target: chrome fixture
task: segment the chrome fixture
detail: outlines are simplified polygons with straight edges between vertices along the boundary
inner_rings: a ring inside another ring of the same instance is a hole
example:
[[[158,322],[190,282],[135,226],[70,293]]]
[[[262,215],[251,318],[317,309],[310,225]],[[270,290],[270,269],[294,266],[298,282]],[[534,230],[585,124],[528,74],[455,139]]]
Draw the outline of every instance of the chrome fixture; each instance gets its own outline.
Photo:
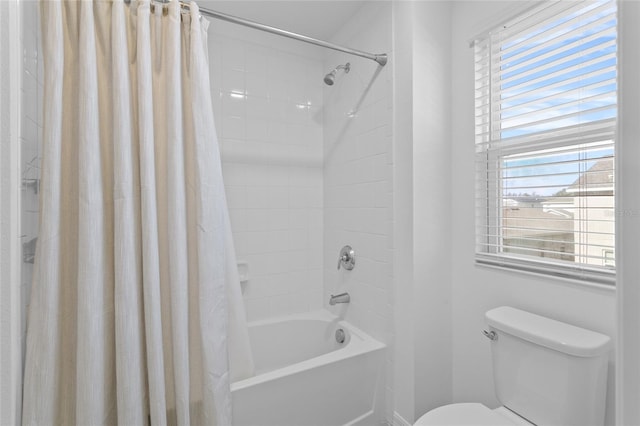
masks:
[[[498,339],[498,336],[496,332],[494,331],[489,332],[485,330],[483,330],[483,334],[489,339],[493,341],[494,341]]]
[[[199,7],[197,11],[202,15],[240,25],[281,36],[322,47],[373,60],[381,66],[385,66],[388,61],[387,53],[375,54],[343,46],[317,39],[304,35],[285,30],[220,12],[203,7]],[[181,11],[185,12],[190,11],[190,3],[185,0],[179,0]],[[156,2],[163,6],[168,4],[170,0],[156,0]],[[124,0],[127,5],[131,4],[131,0]]]
[[[355,253],[351,246],[346,245],[340,250],[339,257],[337,267],[338,271],[342,265],[346,270],[352,270],[355,265]]]
[[[335,68],[329,73],[324,77],[324,83],[330,86],[334,84],[336,76],[337,71],[341,69],[343,69],[345,73],[349,73],[350,69],[350,63],[348,62],[344,65],[340,65]]]
[[[329,304],[333,306],[334,305],[338,303],[349,303],[350,301],[350,296],[347,292],[336,295],[331,295],[330,298]]]
[[[346,334],[343,329],[337,329],[335,333],[335,336],[337,343],[341,344],[345,342],[346,338]]]

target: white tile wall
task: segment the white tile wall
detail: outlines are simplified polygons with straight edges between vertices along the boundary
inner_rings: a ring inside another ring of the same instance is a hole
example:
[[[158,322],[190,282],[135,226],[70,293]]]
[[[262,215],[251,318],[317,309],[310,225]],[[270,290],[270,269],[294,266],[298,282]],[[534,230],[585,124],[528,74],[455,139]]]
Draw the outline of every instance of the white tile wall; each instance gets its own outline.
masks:
[[[253,31],[214,22],[209,31],[211,77],[218,137],[220,141],[224,176],[235,244],[239,261],[248,261],[250,280],[243,286],[248,318],[252,320],[322,308],[323,151],[322,84],[324,68],[316,49],[294,44],[284,39],[266,37]]]
[[[380,67],[373,61],[339,53],[328,54],[325,64],[326,73],[338,64],[351,63],[351,71],[347,74],[339,73],[334,85],[324,88],[324,232],[324,299],[325,307],[343,316],[358,327],[389,345],[393,344],[393,221],[392,95],[392,65]],[[363,7],[343,28],[334,41],[338,43],[377,53],[385,52],[391,55],[391,2],[371,2]],[[346,244],[352,245],[356,254],[356,267],[351,271],[335,270],[339,249]],[[386,419],[390,422],[393,416],[392,351],[389,347],[386,368]],[[328,307],[328,295],[343,292],[350,292],[352,302],[347,306]]]
[[[324,173],[325,225],[325,271],[324,284],[325,292],[349,291],[353,298],[346,315],[349,320],[378,338],[387,341],[391,331],[392,305],[391,294],[392,276],[392,169],[393,165],[391,123],[391,67],[380,68],[372,61],[339,54],[331,54],[325,63],[327,69],[347,61],[351,61],[351,73],[339,76],[335,86],[325,87],[325,169]],[[342,43],[376,51],[384,50],[389,52],[390,32],[386,3],[368,6],[352,20],[351,26],[373,27],[368,31],[364,30]],[[356,250],[357,262],[353,271],[335,270],[338,251],[345,244],[349,244]],[[373,25],[365,18],[377,19],[381,26]]]
[[[21,228],[22,242],[26,243],[37,237],[39,220],[39,206],[38,193],[40,170],[42,119],[43,69],[40,41],[40,31],[38,1],[27,0],[21,2],[21,40],[23,56],[23,71],[21,81],[21,129],[20,133],[21,147],[21,172],[22,176],[21,207]],[[23,357],[26,339],[26,321],[30,297],[33,263],[23,263],[21,286],[21,304]]]

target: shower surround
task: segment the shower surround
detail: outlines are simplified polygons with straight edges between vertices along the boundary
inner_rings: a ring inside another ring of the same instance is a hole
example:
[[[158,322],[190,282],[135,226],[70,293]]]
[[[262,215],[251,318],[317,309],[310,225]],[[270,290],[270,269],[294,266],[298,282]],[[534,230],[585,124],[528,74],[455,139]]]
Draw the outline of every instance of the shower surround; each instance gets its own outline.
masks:
[[[391,347],[394,341],[393,199],[393,167],[392,100],[394,62],[391,42],[392,16],[391,2],[368,2],[337,33],[332,41],[371,51],[387,52],[390,59],[386,66],[380,67],[366,59],[333,52],[329,53],[325,62],[325,73],[340,63],[350,62],[351,68],[348,74],[339,75],[334,85],[324,89],[324,260],[324,306]],[[390,347],[386,352],[385,385],[386,418],[390,423],[393,416],[393,351]],[[338,251],[346,243],[355,249],[356,265],[352,271],[336,270]],[[345,292],[351,294],[351,304],[330,307],[328,303],[330,295]]]
[[[248,261],[249,281],[242,284],[249,321],[255,321],[324,308],[346,319],[387,346],[393,342],[392,258],[393,254],[392,232],[393,170],[391,117],[393,60],[383,67],[370,60],[324,49],[217,21],[210,29],[210,63],[214,93],[217,131],[221,141],[223,170],[238,259]],[[329,41],[367,51],[391,53],[391,3],[375,2],[363,6]],[[391,419],[393,396],[391,350],[386,350],[384,370],[386,417]],[[352,271],[336,270],[338,250],[348,243],[355,249],[357,263]],[[339,70],[331,87],[322,80],[336,65],[350,62],[349,74]],[[351,293],[351,303],[329,307],[329,294]]]
[[[319,309],[322,305],[322,233],[323,226],[322,137],[323,133],[322,86],[323,67],[321,49],[298,42],[217,21],[209,28],[210,68],[217,130],[221,145],[224,178],[238,260],[248,262],[249,280],[242,285],[249,320]]]

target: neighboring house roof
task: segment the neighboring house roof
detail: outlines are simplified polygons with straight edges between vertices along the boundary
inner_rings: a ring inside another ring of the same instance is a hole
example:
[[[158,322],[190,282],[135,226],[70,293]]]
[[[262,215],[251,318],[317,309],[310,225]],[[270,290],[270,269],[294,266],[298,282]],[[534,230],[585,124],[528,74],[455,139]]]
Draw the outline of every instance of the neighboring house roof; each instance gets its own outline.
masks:
[[[613,158],[605,158],[598,161],[584,173],[582,173],[578,179],[568,187],[566,191],[568,195],[575,196],[598,195],[605,195],[609,196],[613,195],[614,187],[614,162]]]

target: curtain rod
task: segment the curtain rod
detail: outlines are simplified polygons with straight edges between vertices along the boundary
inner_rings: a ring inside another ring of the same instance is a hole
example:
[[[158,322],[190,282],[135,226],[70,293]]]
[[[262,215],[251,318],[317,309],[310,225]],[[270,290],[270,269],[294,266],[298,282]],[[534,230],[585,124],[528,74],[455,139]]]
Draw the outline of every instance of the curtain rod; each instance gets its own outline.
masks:
[[[224,13],[205,8],[199,8],[199,12],[203,15],[263,31],[326,48],[370,59],[376,62],[381,66],[385,66],[388,60],[387,54],[374,54],[367,52],[342,46],[285,30]],[[183,9],[189,9],[189,4],[180,0],[180,4]],[[167,4],[169,0],[155,0],[159,3]],[[130,1],[125,0],[128,4]]]
[[[311,44],[373,60],[382,66],[386,65],[388,59],[386,54],[374,54],[342,46],[307,36],[248,20],[238,17],[204,8],[200,8],[200,13],[210,17],[241,25],[278,35],[305,42]]]

